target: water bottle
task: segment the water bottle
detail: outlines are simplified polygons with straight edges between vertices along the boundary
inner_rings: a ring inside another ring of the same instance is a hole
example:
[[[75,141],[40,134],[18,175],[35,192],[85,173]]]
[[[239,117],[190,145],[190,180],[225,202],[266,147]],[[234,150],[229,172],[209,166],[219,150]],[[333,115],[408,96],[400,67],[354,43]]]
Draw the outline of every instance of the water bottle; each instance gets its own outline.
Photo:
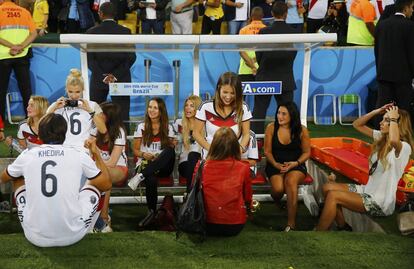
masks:
[[[182,153],[182,149],[183,145],[182,136],[180,134],[176,134],[174,138],[174,139],[178,141],[176,147],[175,145],[175,150],[176,156],[178,156]]]
[[[10,146],[10,151],[11,153],[13,149],[14,150],[20,154],[23,150],[20,145],[16,139],[12,139],[12,142]]]

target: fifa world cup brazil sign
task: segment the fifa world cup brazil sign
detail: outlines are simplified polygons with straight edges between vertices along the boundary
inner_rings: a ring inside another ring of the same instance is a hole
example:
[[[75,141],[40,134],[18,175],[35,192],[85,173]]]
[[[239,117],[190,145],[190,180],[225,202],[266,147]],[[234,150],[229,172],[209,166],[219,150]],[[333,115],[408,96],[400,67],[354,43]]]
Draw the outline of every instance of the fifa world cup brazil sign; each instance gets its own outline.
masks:
[[[109,83],[109,91],[110,95],[115,96],[154,96],[173,95],[173,82],[145,82],[141,83]]]
[[[243,94],[244,95],[270,95],[281,94],[282,90],[282,82],[280,81],[257,81],[255,82],[242,82]]]

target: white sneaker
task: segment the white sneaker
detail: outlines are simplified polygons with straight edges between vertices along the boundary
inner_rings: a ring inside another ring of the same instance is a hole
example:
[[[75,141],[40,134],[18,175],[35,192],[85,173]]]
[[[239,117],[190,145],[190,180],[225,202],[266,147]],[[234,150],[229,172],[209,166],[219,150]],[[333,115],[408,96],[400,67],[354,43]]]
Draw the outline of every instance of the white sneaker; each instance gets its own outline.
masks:
[[[128,186],[134,191],[135,191],[140,183],[144,180],[145,180],[145,178],[142,173],[138,173],[133,177],[132,177],[128,183]]]
[[[112,233],[113,231],[113,230],[109,224],[106,224],[104,228],[99,232],[104,233]]]
[[[111,227],[111,218],[108,214],[108,220],[107,220],[105,225],[103,229],[102,228],[101,233],[112,233],[113,231],[113,229]]]

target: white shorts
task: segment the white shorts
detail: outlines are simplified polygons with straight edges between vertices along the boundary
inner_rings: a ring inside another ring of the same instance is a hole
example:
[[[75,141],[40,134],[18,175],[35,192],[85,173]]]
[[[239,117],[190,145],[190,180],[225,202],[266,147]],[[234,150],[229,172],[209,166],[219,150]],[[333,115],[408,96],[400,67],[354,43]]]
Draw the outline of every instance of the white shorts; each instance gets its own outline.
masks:
[[[24,184],[15,191],[15,197],[19,219],[21,223],[26,238],[33,244],[40,247],[69,246],[81,240],[90,230],[92,230],[98,217],[104,201],[104,195],[102,195],[98,189],[91,185],[86,185],[80,190],[78,203],[80,206],[82,216],[80,220],[81,222],[82,228],[75,231],[70,229],[65,229],[62,233],[62,238],[52,238],[46,234],[32,233],[29,223],[25,223],[26,192]]]

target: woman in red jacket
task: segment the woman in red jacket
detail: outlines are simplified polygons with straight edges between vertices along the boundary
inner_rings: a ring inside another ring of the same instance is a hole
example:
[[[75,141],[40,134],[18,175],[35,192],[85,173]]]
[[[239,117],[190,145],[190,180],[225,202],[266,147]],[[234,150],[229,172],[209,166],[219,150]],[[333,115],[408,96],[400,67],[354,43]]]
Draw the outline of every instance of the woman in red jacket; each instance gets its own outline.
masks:
[[[207,229],[207,234],[214,236],[233,236],[239,234],[243,228],[247,218],[247,214],[246,205],[251,206],[252,194],[249,163],[241,161],[240,145],[236,136],[232,129],[228,127],[222,127],[215,133],[202,174],[202,182],[206,215]]]

